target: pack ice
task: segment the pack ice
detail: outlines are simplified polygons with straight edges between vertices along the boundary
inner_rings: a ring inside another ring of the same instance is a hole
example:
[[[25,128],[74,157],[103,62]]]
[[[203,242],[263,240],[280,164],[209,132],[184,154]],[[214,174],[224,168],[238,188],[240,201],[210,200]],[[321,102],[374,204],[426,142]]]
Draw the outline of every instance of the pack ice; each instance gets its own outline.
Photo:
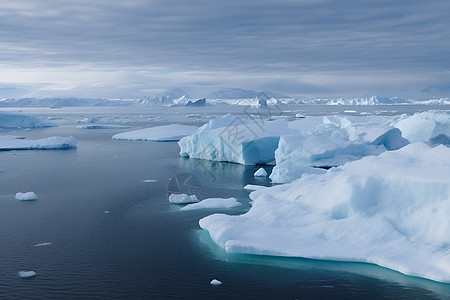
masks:
[[[353,162],[349,162],[338,168],[334,168],[323,174],[308,174],[288,184],[261,189],[251,193],[252,207],[246,214],[237,216],[215,214],[201,219],[199,223],[202,228],[209,231],[211,238],[228,252],[301,257],[316,259],[365,262],[372,263],[410,275],[443,282],[450,282],[450,174],[450,148],[443,145],[432,147],[424,143],[418,142],[393,151],[387,151],[377,156],[369,156]]]
[[[288,127],[288,123],[284,120],[268,121],[266,120],[246,119],[228,114],[220,119],[214,119],[201,127],[193,134],[182,138],[178,143],[180,147],[180,155],[185,157],[239,163],[245,165],[265,164],[274,161],[275,157],[275,150],[277,149],[280,136],[284,134],[295,134],[297,131]]]

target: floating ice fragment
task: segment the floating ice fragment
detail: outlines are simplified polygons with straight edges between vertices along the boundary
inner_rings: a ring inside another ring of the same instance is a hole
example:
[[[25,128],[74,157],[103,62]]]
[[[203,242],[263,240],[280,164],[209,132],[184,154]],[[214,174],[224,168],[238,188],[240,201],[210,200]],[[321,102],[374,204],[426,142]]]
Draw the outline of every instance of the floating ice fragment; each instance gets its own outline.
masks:
[[[211,209],[230,208],[242,205],[234,198],[226,198],[228,199],[220,198],[209,198],[201,201],[197,203],[189,204],[186,206],[181,208],[181,210],[187,210],[206,209]]]
[[[218,286],[222,284],[222,282],[216,279],[212,279],[214,280],[211,280],[210,284],[214,286]]]
[[[199,201],[196,196],[197,195],[178,194],[171,194],[169,197],[169,202],[177,204],[183,204],[194,203],[199,202]]]
[[[108,214],[111,212],[108,210],[107,210],[103,213]]]
[[[39,243],[34,245],[34,247],[38,247],[49,246],[53,244],[50,242],[45,242],[43,243]]]
[[[145,180],[142,180],[143,183],[152,183],[157,182],[157,180],[149,179]]]
[[[266,188],[268,188],[267,186],[253,185],[249,184],[245,186],[244,189],[247,190],[254,191]]]
[[[163,142],[178,141],[182,138],[190,135],[197,131],[198,127],[194,126],[185,125],[177,124],[173,124],[169,125],[159,126],[154,127],[131,131],[121,133],[117,134],[112,137],[113,140],[121,140],[144,141],[156,141]]]
[[[36,272],[32,271],[19,271],[18,274],[19,277],[24,279],[33,277],[37,276]]]
[[[254,174],[255,177],[266,177],[268,175],[264,168],[263,169],[262,167],[258,169]]]
[[[37,195],[33,192],[28,192],[24,193],[18,192],[20,193],[16,193],[15,197],[17,200],[26,201],[32,201],[37,200]]]

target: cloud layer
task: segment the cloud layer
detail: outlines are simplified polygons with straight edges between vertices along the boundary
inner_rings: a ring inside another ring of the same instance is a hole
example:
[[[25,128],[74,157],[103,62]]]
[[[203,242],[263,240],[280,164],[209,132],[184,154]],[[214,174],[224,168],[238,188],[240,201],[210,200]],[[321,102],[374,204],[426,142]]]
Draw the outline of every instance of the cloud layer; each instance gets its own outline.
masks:
[[[0,3],[0,67],[3,71],[0,80],[6,84],[20,83],[45,85],[50,82],[63,86],[90,84],[134,84],[142,88],[160,85],[188,86],[198,88],[216,86],[236,86],[246,88],[261,88],[265,87],[294,94],[341,94],[347,91],[360,94],[393,89],[410,89],[446,83],[442,76],[448,76],[450,69],[450,20],[447,15],[450,10],[450,2],[446,0],[423,1],[419,0],[377,1],[355,0],[340,1],[336,0],[228,1],[184,0],[72,1],[45,0],[41,1],[18,0]],[[91,82],[83,74],[93,75]]]

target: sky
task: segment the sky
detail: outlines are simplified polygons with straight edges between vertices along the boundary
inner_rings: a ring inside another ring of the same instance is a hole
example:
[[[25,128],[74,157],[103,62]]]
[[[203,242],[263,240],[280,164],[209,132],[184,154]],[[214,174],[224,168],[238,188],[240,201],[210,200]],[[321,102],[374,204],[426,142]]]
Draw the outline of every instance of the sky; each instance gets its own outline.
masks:
[[[179,88],[194,97],[207,96],[210,92],[227,88],[238,88],[271,91],[287,95],[312,98],[327,97],[364,97],[373,95],[424,98],[450,95],[450,0],[257,0],[222,1],[208,0],[133,0],[122,1],[100,0],[16,0],[0,2],[0,98],[68,96],[117,98],[133,98],[153,95],[168,89]]]

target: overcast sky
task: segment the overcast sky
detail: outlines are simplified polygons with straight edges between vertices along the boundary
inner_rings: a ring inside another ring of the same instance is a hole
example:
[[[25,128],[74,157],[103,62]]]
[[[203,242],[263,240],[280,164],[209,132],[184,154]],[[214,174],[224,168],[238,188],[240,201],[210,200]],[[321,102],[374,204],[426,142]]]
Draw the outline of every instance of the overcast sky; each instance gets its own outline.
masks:
[[[16,0],[0,2],[0,96],[46,96],[65,95],[135,97],[150,94],[159,89],[181,88],[196,97],[224,87],[233,87],[258,90],[268,90],[284,94],[310,97],[371,96],[414,96],[427,87],[429,93],[450,93],[450,0],[261,0],[255,1],[173,0],[129,0],[123,1],[101,0]]]

